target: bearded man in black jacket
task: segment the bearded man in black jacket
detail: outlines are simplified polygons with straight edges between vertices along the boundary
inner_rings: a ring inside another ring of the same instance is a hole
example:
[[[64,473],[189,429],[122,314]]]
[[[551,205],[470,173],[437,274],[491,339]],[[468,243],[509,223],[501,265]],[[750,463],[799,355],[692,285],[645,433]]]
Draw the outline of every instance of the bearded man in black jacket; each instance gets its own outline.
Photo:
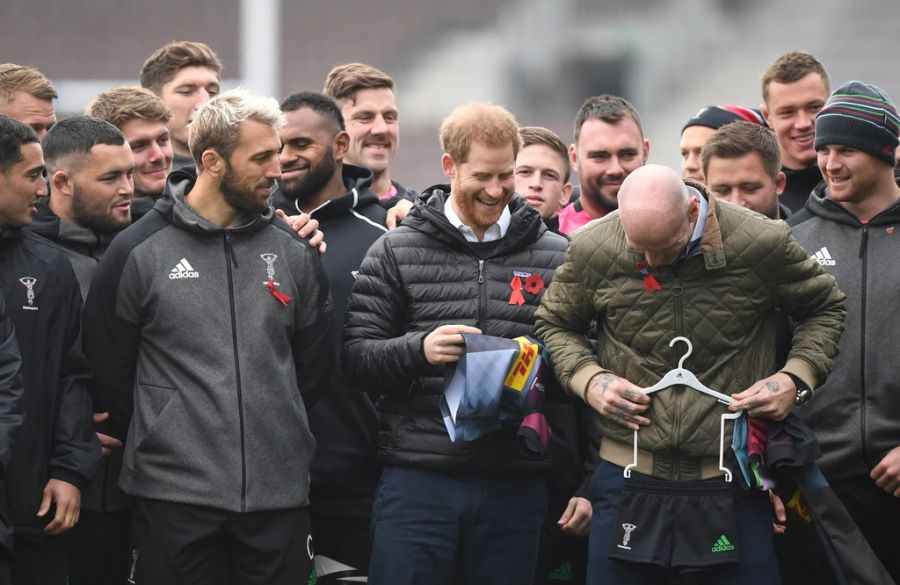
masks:
[[[551,465],[547,457],[530,457],[518,450],[515,427],[507,427],[470,442],[450,440],[440,412],[444,366],[458,361],[464,351],[462,333],[510,337],[530,334],[542,290],[533,288],[519,299],[510,285],[516,275],[535,275],[548,284],[562,259],[567,240],[548,231],[537,212],[514,193],[514,167],[521,140],[515,118],[502,107],[474,103],[454,110],[441,127],[442,167],[452,184],[426,190],[401,226],[375,242],[364,259],[349,302],[345,331],[344,368],[349,378],[378,398],[381,419],[378,458],[385,466],[375,497],[369,582],[375,585],[465,582],[531,583],[541,526],[547,507],[546,475]]]

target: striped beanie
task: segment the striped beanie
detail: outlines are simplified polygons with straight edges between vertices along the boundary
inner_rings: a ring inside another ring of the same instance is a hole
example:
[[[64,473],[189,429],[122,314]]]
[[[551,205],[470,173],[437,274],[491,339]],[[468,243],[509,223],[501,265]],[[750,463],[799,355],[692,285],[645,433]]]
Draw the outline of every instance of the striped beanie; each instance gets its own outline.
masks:
[[[694,115],[683,127],[682,134],[686,128],[693,126],[703,126],[711,128],[715,130],[729,123],[742,120],[766,126],[766,124],[761,114],[758,110],[735,105],[722,105],[720,106],[707,106]]]
[[[895,153],[900,133],[900,123],[895,106],[883,90],[875,86],[857,81],[849,81],[835,91],[817,115],[815,127],[815,146],[817,150],[825,145],[834,144],[852,147],[885,161],[895,166]]]

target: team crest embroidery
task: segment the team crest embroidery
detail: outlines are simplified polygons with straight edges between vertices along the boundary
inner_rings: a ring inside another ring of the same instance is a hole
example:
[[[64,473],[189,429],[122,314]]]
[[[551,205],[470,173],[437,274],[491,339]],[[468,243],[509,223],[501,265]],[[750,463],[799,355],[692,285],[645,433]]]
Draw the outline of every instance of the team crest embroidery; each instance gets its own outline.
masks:
[[[270,292],[270,294],[285,307],[293,298],[278,290],[279,283],[275,281],[275,262],[277,258],[277,254],[265,253],[259,256],[266,262],[266,270],[267,280],[263,282],[264,287]]]
[[[26,287],[26,296],[27,304],[21,307],[25,310],[30,310],[35,311],[39,310],[39,307],[35,306],[35,294],[34,287],[37,282],[37,279],[33,277],[22,277],[18,281]]]

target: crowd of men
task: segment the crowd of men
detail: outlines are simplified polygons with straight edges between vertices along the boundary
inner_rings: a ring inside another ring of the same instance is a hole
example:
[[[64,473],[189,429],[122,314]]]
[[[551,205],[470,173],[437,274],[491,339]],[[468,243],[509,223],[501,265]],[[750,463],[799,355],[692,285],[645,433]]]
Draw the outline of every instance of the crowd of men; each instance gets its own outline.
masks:
[[[824,66],[809,53],[787,52],[762,73],[762,106],[713,105],[690,116],[681,133],[681,172],[650,163],[651,146],[636,108],[620,95],[589,96],[576,114],[571,146],[548,128],[521,125],[505,107],[483,103],[463,104],[444,118],[439,137],[446,183],[411,191],[390,170],[399,148],[399,115],[393,78],[361,62],[333,67],[320,91],[300,90],[279,101],[238,89],[220,93],[221,61],[208,45],[175,41],[152,53],[140,70],[140,86],[115,87],[97,95],[83,114],[56,121],[54,86],[38,69],[6,63],[0,69],[0,584],[271,584],[367,582],[379,585],[438,583],[823,583],[821,573],[800,564],[822,545],[794,537],[791,515],[810,519],[803,505],[731,480],[720,459],[720,416],[735,413],[776,426],[807,425],[822,451],[818,466],[883,568],[884,582],[900,582],[900,414],[896,259],[900,202],[896,170],[900,120],[892,100],[874,84],[851,80],[833,91]],[[551,442],[542,453],[522,449],[514,423],[471,441],[450,439],[441,405],[449,374],[475,335],[536,338],[549,352],[553,372],[544,387]],[[677,336],[690,339],[688,370],[728,400],[692,391],[687,382],[646,393],[686,358]],[[728,452],[724,462],[737,473],[737,455]]]

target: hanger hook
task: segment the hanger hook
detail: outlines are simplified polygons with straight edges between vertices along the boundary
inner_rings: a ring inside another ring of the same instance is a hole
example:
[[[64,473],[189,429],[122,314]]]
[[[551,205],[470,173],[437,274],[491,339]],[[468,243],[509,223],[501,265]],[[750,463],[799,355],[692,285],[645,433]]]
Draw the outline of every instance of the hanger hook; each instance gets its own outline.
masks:
[[[681,357],[678,363],[678,368],[681,369],[683,368],[683,364],[687,358],[691,355],[692,351],[692,345],[691,341],[687,338],[683,336],[678,336],[671,340],[669,346],[672,347],[679,341],[684,342],[687,346],[687,350],[685,354]]]

